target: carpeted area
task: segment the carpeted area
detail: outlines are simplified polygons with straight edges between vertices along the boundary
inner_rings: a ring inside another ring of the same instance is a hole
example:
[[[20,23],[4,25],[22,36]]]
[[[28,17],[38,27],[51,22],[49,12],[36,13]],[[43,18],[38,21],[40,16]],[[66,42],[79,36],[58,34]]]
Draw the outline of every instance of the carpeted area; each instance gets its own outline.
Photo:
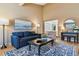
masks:
[[[65,45],[63,44],[55,44],[52,46],[46,45],[42,47],[41,48],[41,56],[76,56],[76,52],[74,47]],[[33,46],[32,44],[32,48],[30,52],[29,49],[29,47],[27,46],[24,47],[19,49],[14,49],[10,51],[5,52],[5,56],[38,56],[38,47],[37,46]]]

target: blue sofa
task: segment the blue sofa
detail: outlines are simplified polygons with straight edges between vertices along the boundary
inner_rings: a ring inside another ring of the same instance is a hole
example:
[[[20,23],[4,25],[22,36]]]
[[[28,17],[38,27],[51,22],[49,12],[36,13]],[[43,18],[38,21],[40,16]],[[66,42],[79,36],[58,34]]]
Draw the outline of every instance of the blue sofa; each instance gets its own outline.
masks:
[[[11,40],[12,46],[13,46],[17,49],[18,49],[25,46],[29,44],[28,41],[38,38],[41,38],[41,34],[37,34],[34,32],[28,31],[24,31],[26,32],[13,32],[11,36]]]

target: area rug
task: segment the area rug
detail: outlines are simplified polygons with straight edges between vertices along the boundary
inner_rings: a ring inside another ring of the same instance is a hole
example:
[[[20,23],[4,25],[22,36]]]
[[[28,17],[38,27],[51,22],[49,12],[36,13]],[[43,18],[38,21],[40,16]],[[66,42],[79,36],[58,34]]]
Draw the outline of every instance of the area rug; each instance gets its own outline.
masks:
[[[76,56],[76,52],[74,47],[65,45],[63,44],[55,44],[52,46],[46,45],[42,47],[41,48],[41,53],[40,51],[41,56]],[[29,47],[27,46],[23,47],[19,49],[14,49],[10,51],[8,51],[4,53],[6,57],[7,56],[38,56],[38,47],[33,45],[32,44],[31,51],[29,51]]]

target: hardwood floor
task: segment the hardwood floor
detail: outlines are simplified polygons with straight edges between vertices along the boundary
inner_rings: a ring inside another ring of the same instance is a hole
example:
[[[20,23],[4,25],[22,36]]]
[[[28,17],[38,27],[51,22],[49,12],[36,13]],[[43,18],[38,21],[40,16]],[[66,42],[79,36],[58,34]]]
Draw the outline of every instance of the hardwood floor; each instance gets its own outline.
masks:
[[[4,56],[4,53],[7,51],[9,51],[13,49],[13,47],[11,46],[6,46],[8,47],[4,49],[0,49],[0,56]]]
[[[79,55],[79,43],[68,42],[66,41],[61,41],[60,39],[56,39],[56,43],[64,43],[64,44],[73,46],[76,50],[78,57]],[[0,49],[0,56],[4,56],[4,53],[7,51],[9,51],[13,49],[13,47],[8,45],[7,44],[7,48],[3,49]]]

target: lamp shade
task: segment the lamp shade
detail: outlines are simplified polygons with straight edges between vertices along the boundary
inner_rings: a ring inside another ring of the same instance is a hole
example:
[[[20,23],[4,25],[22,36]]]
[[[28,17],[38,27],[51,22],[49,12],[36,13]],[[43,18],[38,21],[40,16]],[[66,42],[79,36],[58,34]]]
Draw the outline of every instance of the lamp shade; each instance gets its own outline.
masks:
[[[40,27],[40,24],[37,24],[36,27]]]
[[[4,18],[0,18],[0,25],[9,25],[9,20]]]

